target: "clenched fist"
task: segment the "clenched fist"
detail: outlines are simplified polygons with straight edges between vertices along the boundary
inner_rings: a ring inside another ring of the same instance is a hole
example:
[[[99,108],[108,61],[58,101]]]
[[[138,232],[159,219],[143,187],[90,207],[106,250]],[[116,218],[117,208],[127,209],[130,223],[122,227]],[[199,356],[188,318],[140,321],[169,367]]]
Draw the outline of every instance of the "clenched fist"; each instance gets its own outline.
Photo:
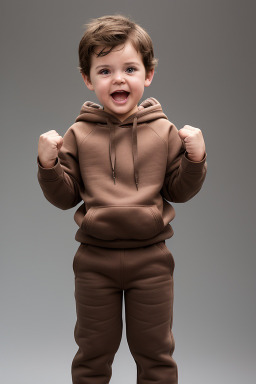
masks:
[[[41,165],[45,168],[50,168],[54,166],[58,153],[62,146],[63,142],[63,138],[54,130],[51,130],[47,132],[42,134],[39,139],[38,146],[38,155]]]
[[[193,127],[188,125],[186,125],[178,131],[178,133],[180,137],[184,142],[186,149],[188,158],[192,161],[199,162],[203,159],[205,152],[205,144],[203,136],[201,130],[198,128]]]

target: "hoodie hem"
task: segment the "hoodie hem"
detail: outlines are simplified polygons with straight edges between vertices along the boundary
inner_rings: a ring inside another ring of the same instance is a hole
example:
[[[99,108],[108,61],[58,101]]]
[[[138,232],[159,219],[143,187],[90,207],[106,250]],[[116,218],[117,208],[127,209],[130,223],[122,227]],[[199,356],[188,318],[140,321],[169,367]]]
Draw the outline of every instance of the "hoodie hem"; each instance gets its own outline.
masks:
[[[81,243],[94,245],[106,248],[136,248],[154,244],[164,240],[172,237],[174,233],[173,229],[169,223],[162,232],[152,238],[144,240],[128,239],[130,240],[124,239],[117,239],[109,241],[98,239],[89,235],[87,235],[79,228],[75,236],[75,240]]]

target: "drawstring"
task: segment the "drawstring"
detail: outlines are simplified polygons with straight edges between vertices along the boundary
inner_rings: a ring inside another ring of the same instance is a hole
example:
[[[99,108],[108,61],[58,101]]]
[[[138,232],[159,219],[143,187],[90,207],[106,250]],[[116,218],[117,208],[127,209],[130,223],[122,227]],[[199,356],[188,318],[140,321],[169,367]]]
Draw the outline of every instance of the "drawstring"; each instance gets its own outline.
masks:
[[[112,175],[114,183],[115,185],[115,169],[116,159],[115,140],[115,127],[112,123],[110,119],[107,119],[109,127],[110,127],[110,135],[109,146],[110,162],[111,160]]]
[[[137,144],[137,117],[135,116],[133,121],[132,134],[132,148],[133,156],[134,170],[134,174],[135,182],[137,190],[138,190],[138,185],[139,181],[137,165],[138,165],[138,161]]]
[[[134,178],[137,190],[138,190],[139,179],[138,168],[138,161],[137,140],[137,117],[135,116],[133,121],[132,132],[132,151],[133,155],[134,173]],[[107,122],[110,129],[109,151],[111,165],[112,171],[112,175],[114,183],[115,185],[116,176],[115,171],[116,159],[116,155],[115,134],[115,126],[109,118],[107,118]]]

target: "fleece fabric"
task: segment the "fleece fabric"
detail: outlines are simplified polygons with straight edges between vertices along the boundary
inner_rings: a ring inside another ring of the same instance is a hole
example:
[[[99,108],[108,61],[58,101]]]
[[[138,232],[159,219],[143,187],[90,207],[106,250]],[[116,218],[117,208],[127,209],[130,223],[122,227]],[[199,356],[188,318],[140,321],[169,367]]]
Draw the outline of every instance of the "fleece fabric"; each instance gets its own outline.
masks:
[[[70,209],[82,201],[73,218],[78,226],[75,238],[78,242],[113,248],[131,248],[153,244],[172,237],[173,229],[170,223],[175,218],[175,211],[172,203],[186,202],[199,192],[205,179],[207,170],[206,152],[201,162],[194,162],[188,159],[184,143],[179,137],[177,128],[165,115],[159,102],[151,96],[140,104],[143,108],[122,121],[106,111],[99,105],[88,100],[84,103],[77,118],[63,136],[63,144],[52,168],[43,168],[37,155],[38,172],[37,177],[45,198],[53,205],[63,210]]]

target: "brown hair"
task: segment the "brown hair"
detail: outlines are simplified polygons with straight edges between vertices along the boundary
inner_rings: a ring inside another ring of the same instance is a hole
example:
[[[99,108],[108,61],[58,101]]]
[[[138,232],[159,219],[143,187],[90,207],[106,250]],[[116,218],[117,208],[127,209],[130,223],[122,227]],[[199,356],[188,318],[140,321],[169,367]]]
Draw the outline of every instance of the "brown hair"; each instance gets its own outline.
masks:
[[[104,56],[111,52],[112,49],[117,46],[124,43],[128,40],[131,42],[136,50],[141,53],[146,72],[157,66],[159,60],[154,57],[153,45],[151,38],[145,30],[127,17],[120,14],[114,15],[107,15],[95,19],[91,19],[89,23],[85,24],[87,28],[79,44],[78,54],[79,54],[79,71],[90,78],[91,55],[95,53],[95,48],[102,45],[104,48],[96,56]],[[108,51],[104,49],[109,48]]]

